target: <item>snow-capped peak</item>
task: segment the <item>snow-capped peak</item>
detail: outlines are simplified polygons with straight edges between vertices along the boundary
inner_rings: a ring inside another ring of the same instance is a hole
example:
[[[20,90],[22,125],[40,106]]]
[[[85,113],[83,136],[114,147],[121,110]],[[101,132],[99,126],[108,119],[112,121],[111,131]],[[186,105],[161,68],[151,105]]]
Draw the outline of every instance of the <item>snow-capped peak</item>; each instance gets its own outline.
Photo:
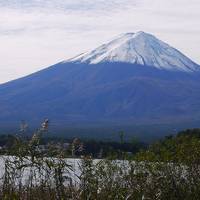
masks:
[[[189,71],[187,72],[199,70],[199,66],[180,52],[174,48],[163,42],[152,35],[141,31],[136,33],[128,33],[121,35],[107,44],[104,44],[96,49],[90,52],[82,54],[67,61],[68,62],[76,62],[92,64],[96,64],[104,62],[121,62],[137,64],[148,66],[152,66],[161,69],[177,71]]]

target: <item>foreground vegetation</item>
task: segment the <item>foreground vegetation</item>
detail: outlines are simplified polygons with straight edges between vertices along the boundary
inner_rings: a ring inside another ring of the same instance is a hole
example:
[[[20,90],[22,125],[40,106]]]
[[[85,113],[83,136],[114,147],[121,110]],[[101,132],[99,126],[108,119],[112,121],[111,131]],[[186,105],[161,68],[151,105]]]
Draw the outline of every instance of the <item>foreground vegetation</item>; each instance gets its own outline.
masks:
[[[4,156],[3,176],[0,183],[0,199],[8,200],[17,199],[27,200],[46,199],[52,200],[56,199],[60,200],[64,199],[79,200],[157,200],[171,200],[198,200],[200,197],[200,129],[188,130],[180,133],[176,136],[170,136],[152,145],[147,149],[143,149],[139,152],[131,155],[124,151],[118,149],[117,153],[111,154],[105,159],[95,160],[89,155],[85,154],[78,160],[76,166],[68,159],[65,158],[65,149],[59,148],[54,148],[50,144],[46,150],[40,148],[40,143],[43,136],[46,132],[47,124],[43,123],[40,129],[34,133],[31,138],[27,138],[22,134],[15,137],[10,147],[9,156]],[[80,149],[81,143],[76,141],[71,147],[73,149]]]

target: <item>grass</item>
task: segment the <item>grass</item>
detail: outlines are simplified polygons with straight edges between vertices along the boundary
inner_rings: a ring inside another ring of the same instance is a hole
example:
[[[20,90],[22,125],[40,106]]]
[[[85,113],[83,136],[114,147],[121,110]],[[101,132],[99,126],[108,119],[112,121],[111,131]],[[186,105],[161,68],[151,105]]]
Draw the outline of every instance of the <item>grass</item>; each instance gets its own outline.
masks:
[[[42,199],[57,200],[63,200],[67,199],[72,200],[141,200],[198,200],[200,197],[200,168],[198,156],[200,151],[199,144],[195,139],[191,139],[191,145],[189,139],[185,140],[179,138],[176,143],[169,140],[161,146],[158,145],[146,151],[138,153],[132,160],[122,152],[122,161],[112,157],[100,160],[93,160],[90,156],[86,156],[79,160],[78,169],[75,169],[73,165],[64,157],[64,153],[62,149],[53,153],[53,157],[47,157],[45,153],[39,147],[41,137],[46,133],[47,125],[43,124],[41,128],[33,134],[32,138],[28,140],[22,135],[17,136],[12,151],[12,156],[4,156],[4,173],[0,183],[0,199],[5,200],[37,200]],[[179,153],[187,149],[187,151],[196,152],[189,162],[184,163],[182,159],[176,159],[170,162],[169,155],[179,155],[179,158],[183,155]],[[156,159],[158,154],[163,159]],[[169,153],[173,148],[173,154]],[[176,146],[178,153],[174,150]],[[169,150],[163,148],[166,146]],[[51,146],[48,151],[51,151]]]

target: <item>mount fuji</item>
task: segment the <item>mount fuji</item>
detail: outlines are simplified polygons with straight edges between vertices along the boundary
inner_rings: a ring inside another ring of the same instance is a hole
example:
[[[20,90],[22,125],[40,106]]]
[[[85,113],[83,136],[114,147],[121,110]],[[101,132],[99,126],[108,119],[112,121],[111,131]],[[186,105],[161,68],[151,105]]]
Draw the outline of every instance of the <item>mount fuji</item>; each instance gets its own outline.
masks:
[[[49,118],[54,126],[58,128],[77,127],[95,127],[93,131],[100,127],[121,127],[141,126],[144,132],[148,134],[149,126],[156,126],[163,125],[163,133],[175,127],[194,126],[200,125],[198,120],[200,116],[200,66],[174,48],[158,39],[152,35],[144,32],[138,32],[136,33],[127,33],[119,36],[110,42],[99,47],[98,48],[54,65],[25,77],[0,85],[0,126],[14,127],[23,119],[29,121],[29,123],[37,123],[45,118]],[[135,132],[132,128],[130,132]]]

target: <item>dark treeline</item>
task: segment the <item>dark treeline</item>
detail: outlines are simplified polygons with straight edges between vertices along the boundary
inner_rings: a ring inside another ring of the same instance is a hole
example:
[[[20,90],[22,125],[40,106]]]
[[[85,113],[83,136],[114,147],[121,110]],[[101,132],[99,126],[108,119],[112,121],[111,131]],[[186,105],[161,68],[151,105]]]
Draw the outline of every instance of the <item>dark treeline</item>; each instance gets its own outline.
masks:
[[[111,156],[115,156],[116,158],[120,158],[121,154],[121,152],[124,152],[130,155],[133,155],[142,150],[146,149],[148,145],[145,143],[141,142],[134,138],[129,142],[123,140],[122,135],[119,140],[120,141],[104,141],[91,139],[67,138],[51,137],[45,136],[40,138],[39,144],[44,148],[50,144],[56,148],[60,146],[67,145],[66,149],[65,150],[65,156],[67,157],[71,157],[71,148],[74,143],[75,139],[77,143],[77,139],[78,141],[78,145],[81,144],[82,148],[81,152],[79,151],[74,152],[74,156],[79,157],[82,155],[88,155],[94,158],[103,158]],[[3,154],[9,151],[15,143],[16,139],[19,135],[0,135],[0,153]],[[24,139],[26,140],[30,140],[32,136],[25,136]]]
[[[70,138],[50,137],[46,136],[46,135],[40,138],[39,145],[44,146],[49,144],[57,146],[64,144],[68,144],[68,147],[65,152],[65,157],[71,157],[71,148],[74,142],[74,140],[78,139],[78,143],[82,144],[82,151],[80,152],[78,151],[74,153],[74,156],[78,157],[82,155],[89,155],[95,158],[104,158],[112,156],[115,156],[116,158],[120,158],[121,152],[125,152],[128,155],[134,155],[138,153],[142,154],[143,153],[149,152],[155,156],[163,155],[163,151],[167,152],[169,157],[168,159],[172,159],[172,155],[174,155],[178,152],[174,152],[181,146],[179,145],[184,144],[187,142],[191,142],[191,140],[200,140],[200,129],[196,128],[197,129],[191,129],[185,130],[180,132],[175,135],[168,135],[163,139],[153,143],[154,144],[148,144],[140,141],[134,138],[128,142],[127,140],[123,140],[124,135],[119,135],[119,141],[112,141],[88,139]],[[3,154],[5,153],[5,149],[8,150],[12,148],[18,135],[13,135],[10,134],[6,135],[0,135],[0,153]],[[32,136],[27,135],[25,140],[30,140]]]

